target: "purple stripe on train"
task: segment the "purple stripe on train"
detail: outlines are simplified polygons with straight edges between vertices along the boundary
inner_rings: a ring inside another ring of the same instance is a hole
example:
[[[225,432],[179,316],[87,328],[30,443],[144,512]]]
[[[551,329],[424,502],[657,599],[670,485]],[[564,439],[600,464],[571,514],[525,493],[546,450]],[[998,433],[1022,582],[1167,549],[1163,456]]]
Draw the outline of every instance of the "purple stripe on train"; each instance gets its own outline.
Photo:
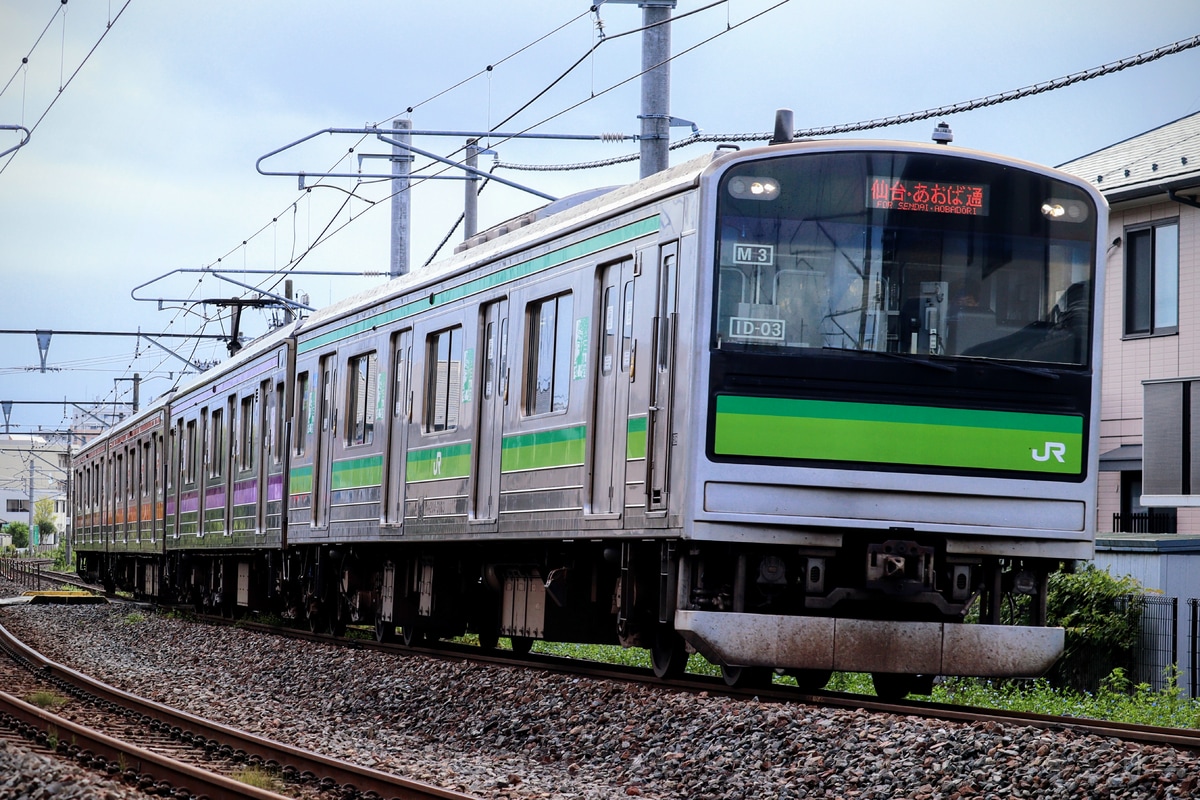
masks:
[[[267,501],[280,501],[283,497],[283,473],[268,475]]]
[[[209,509],[221,507],[225,505],[226,492],[224,486],[217,486],[205,489],[205,508]]]
[[[258,482],[256,478],[246,480],[236,483],[234,487],[233,500],[235,506],[256,504],[258,497]]]

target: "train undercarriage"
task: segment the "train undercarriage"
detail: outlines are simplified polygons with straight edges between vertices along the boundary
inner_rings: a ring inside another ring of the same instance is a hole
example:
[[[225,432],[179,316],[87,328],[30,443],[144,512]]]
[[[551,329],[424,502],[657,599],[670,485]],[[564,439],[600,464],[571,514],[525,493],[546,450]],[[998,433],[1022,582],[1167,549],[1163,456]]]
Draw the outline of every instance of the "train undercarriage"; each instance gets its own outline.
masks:
[[[536,640],[646,647],[659,677],[681,675],[693,650],[720,665],[729,684],[767,682],[776,670],[792,675],[802,687],[820,688],[834,671],[871,671],[879,693],[897,696],[925,689],[936,674],[1017,674],[1033,659],[1048,669],[1061,648],[1061,630],[1045,627],[1047,578],[1059,561],[956,556],[919,537],[881,539],[835,550],[674,540],[388,545],[295,546],[282,550],[171,553],[157,557],[80,553],[79,572],[113,589],[155,602],[190,605],[203,612],[225,615],[266,614],[315,631],[343,635],[352,625],[372,629],[377,639],[412,643],[474,634],[483,648],[494,648],[506,636],[515,652],[527,651]]]

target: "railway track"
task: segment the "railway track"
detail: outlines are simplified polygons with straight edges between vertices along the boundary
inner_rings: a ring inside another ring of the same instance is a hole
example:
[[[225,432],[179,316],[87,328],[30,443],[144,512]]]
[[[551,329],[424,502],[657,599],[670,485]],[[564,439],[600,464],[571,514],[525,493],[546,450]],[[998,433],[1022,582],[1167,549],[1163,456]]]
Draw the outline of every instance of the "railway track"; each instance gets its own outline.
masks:
[[[441,642],[427,642],[414,646],[358,639],[349,639],[242,620],[236,623],[242,628],[332,645],[408,654],[418,653],[431,657],[524,667],[593,678],[659,686],[670,690],[724,695],[731,697],[783,703],[806,703],[829,707],[913,716],[959,723],[987,722],[1097,735],[1146,744],[1164,745],[1200,752],[1200,729],[1179,729],[1074,717],[1068,717],[912,700],[884,700],[868,695],[824,691],[808,692],[783,684],[749,687],[729,687],[722,679],[689,673],[676,680],[661,680],[646,669],[537,654],[521,656],[505,651],[482,651],[477,647]],[[202,621],[220,625],[232,624],[230,620],[204,616]]]
[[[0,683],[11,691],[0,693],[0,727],[15,732],[47,752],[55,752],[155,793],[183,797],[276,799],[282,797],[394,798],[400,800],[473,800],[470,796],[354,765],[258,737],[128,694],[49,660],[27,647],[0,625]],[[284,794],[260,789],[228,776],[247,766],[281,776]],[[36,706],[21,697],[58,707],[53,711]]]

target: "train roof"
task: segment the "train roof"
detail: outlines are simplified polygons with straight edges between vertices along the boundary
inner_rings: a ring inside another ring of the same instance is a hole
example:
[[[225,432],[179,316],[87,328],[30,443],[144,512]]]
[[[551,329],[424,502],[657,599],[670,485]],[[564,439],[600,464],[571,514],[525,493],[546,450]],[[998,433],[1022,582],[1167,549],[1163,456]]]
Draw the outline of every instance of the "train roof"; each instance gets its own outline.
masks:
[[[106,447],[113,439],[123,437],[130,429],[136,429],[160,413],[163,409],[228,374],[262,354],[271,350],[292,336],[300,323],[293,322],[269,332],[249,343],[230,358],[196,376],[186,383],[160,395],[135,414],[95,437],[79,450],[81,454]]]
[[[453,255],[439,262],[351,296],[315,312],[304,321],[299,332],[300,337],[346,315],[453,277],[523,248],[565,233],[572,229],[647,202],[655,197],[669,195],[696,184],[700,175],[719,153],[714,151],[630,184],[612,189],[590,190],[558,200],[501,224],[472,238]]]

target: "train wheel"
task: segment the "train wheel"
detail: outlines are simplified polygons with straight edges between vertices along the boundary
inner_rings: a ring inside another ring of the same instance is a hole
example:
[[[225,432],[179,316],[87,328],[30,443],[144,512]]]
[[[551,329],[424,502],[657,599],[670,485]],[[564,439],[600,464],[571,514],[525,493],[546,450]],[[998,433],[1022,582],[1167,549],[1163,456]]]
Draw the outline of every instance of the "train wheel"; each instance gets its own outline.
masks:
[[[498,630],[494,629],[481,631],[477,634],[480,648],[485,651],[493,651],[497,648],[499,640],[499,635]]]
[[[527,637],[515,636],[510,638],[512,652],[516,655],[527,655],[531,650],[534,640],[532,637]]]
[[[378,642],[394,642],[397,638],[397,627],[394,621],[383,621],[377,617],[374,624],[375,637]]]
[[[934,675],[921,675],[886,673],[872,673],[872,679],[875,690],[878,697],[885,700],[902,700],[910,694],[929,694],[932,690]]]
[[[671,626],[661,625],[657,628],[650,652],[652,664],[655,675],[661,679],[671,679],[680,677],[686,671],[688,656],[684,640]]]
[[[727,686],[742,688],[758,688],[770,686],[772,682],[773,670],[767,667],[754,667],[721,665],[722,677]]]
[[[815,692],[824,688],[832,676],[832,670],[804,669],[795,669],[786,671],[787,675],[795,679],[799,690],[806,692]]]

